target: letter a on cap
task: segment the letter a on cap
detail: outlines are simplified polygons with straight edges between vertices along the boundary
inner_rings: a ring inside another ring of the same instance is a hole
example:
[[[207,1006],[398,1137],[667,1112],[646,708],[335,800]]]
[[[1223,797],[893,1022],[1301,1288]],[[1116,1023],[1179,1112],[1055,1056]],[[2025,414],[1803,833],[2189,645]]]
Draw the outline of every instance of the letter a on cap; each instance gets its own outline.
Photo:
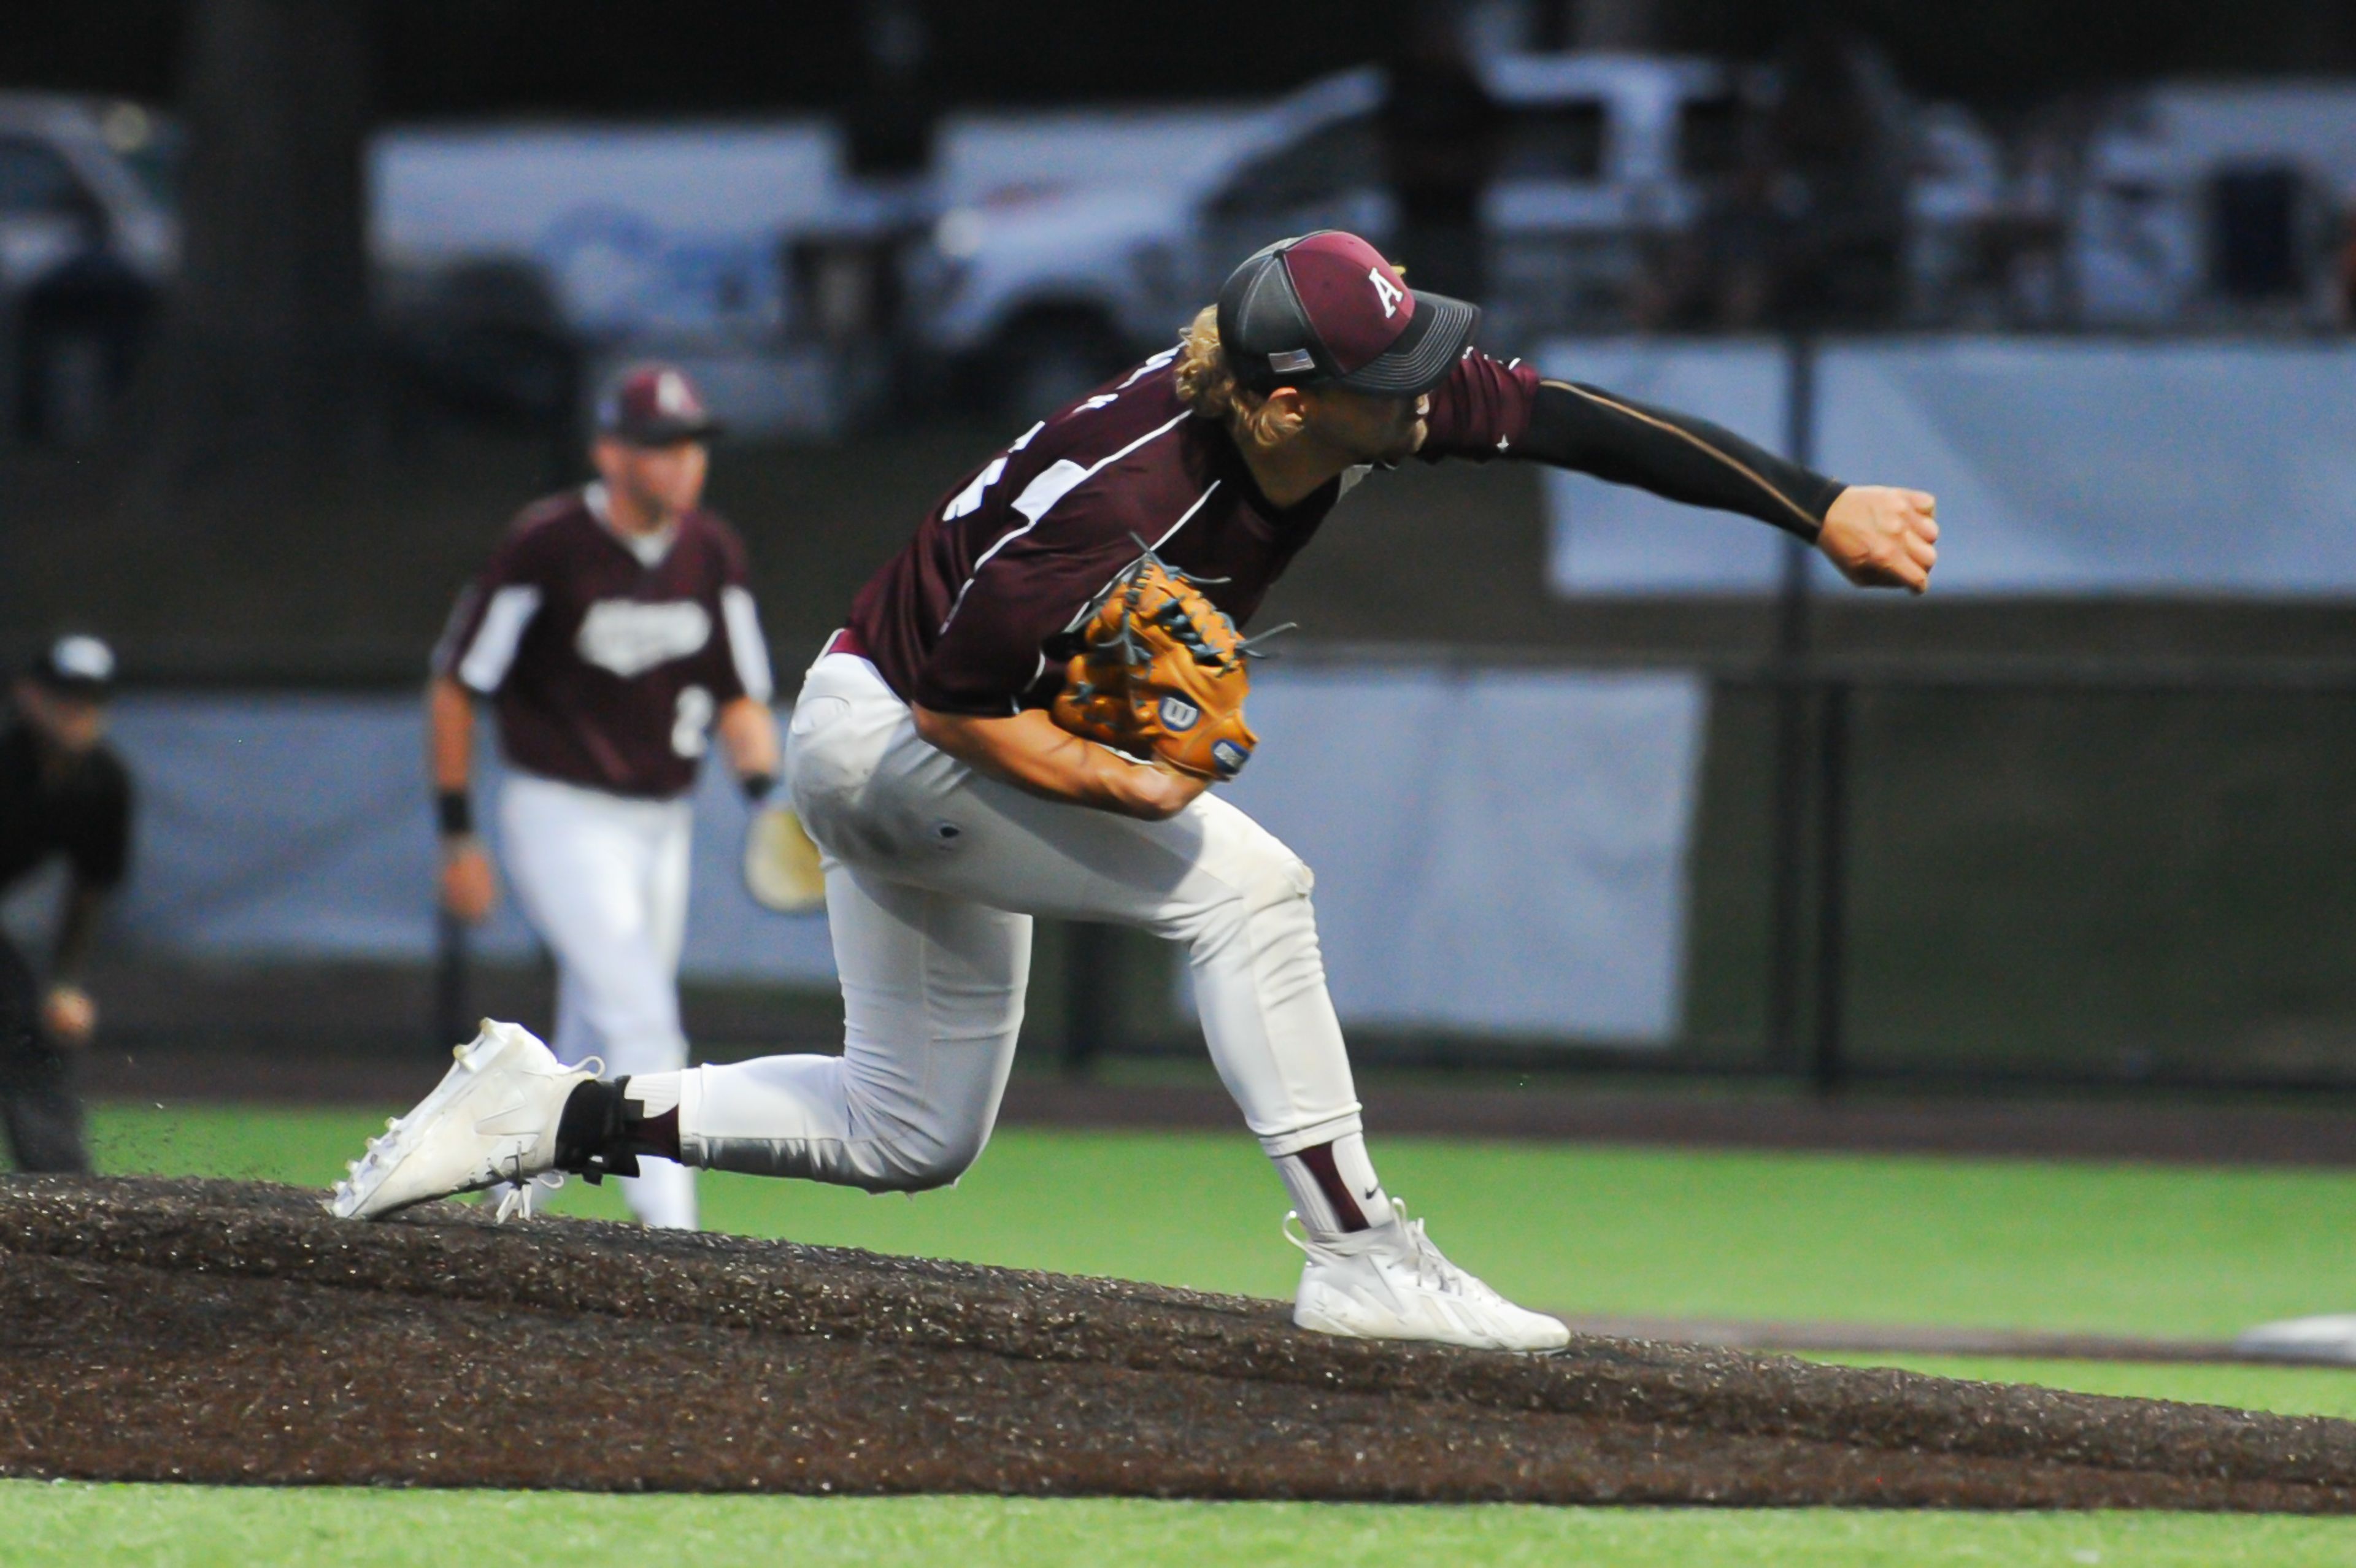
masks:
[[[1398,305],[1404,298],[1404,291],[1383,277],[1379,269],[1370,268],[1366,275],[1374,286],[1386,318],[1393,317]]]

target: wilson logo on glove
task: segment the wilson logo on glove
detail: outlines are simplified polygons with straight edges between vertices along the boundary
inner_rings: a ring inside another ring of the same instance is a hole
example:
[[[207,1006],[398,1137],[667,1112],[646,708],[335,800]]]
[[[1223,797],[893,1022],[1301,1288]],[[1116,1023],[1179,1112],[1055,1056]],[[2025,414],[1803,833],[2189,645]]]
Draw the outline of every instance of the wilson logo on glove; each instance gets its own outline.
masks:
[[[1289,628],[1280,627],[1249,643],[1186,574],[1171,571],[1149,547],[1092,604],[1076,627],[1082,648],[1067,661],[1065,685],[1051,710],[1056,723],[1074,733],[1200,777],[1221,781],[1234,776],[1249,759],[1258,739],[1242,717],[1248,684],[1247,660],[1261,655],[1255,644]]]

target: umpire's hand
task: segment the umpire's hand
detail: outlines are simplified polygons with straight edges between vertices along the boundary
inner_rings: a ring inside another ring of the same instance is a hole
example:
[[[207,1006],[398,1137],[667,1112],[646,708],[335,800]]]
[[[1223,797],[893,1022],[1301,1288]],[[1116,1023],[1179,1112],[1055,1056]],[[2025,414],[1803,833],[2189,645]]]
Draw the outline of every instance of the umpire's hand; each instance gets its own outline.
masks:
[[[1901,587],[1918,594],[1926,591],[1936,557],[1935,498],[1927,492],[1886,486],[1860,485],[1847,487],[1828,509],[1816,546],[1851,582],[1862,587]]]
[[[495,903],[496,885],[489,857],[481,840],[469,834],[449,837],[443,841],[443,859],[440,881],[442,904],[454,917],[467,923],[478,923],[488,916]]]

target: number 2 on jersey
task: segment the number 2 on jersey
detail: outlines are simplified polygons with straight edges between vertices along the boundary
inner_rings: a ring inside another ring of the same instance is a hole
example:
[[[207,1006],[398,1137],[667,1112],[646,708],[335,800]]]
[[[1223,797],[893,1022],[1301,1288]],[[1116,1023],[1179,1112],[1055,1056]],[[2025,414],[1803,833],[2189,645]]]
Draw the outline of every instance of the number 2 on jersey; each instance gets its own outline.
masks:
[[[714,715],[715,706],[711,693],[703,687],[690,685],[678,693],[670,741],[673,751],[680,757],[692,760],[703,756],[709,748],[709,730]]]

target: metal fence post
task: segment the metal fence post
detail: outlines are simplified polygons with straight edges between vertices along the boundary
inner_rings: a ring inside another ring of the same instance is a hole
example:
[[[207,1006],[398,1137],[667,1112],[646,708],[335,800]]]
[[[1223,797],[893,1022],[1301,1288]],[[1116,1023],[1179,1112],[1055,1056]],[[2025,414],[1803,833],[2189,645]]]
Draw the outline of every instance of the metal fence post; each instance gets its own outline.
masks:
[[[1811,1076],[1819,1094],[1832,1094],[1841,1087],[1847,1073],[1844,1034],[1847,811],[1847,806],[1851,689],[1847,682],[1828,681],[1822,687],[1817,779],[1815,1023]]]
[[[1771,665],[1775,704],[1769,943],[1765,1028],[1770,1066],[1796,1074],[1804,1070],[1798,1035],[1801,1001],[1802,928],[1804,921],[1808,688],[1804,679],[1812,644],[1810,545],[1794,535],[1784,537],[1774,648]],[[1785,455],[1800,464],[1813,461],[1815,351],[1812,338],[1796,333],[1787,339]]]
[[[469,954],[467,926],[444,908],[436,912],[436,948],[434,990],[430,1024],[438,1051],[445,1051],[472,1038],[475,1032],[470,1018]]]
[[[1093,922],[1067,922],[1065,927],[1066,948],[1064,1067],[1067,1076],[1084,1077],[1109,1042],[1115,1028],[1116,977],[1112,972],[1119,955],[1117,928]]]

